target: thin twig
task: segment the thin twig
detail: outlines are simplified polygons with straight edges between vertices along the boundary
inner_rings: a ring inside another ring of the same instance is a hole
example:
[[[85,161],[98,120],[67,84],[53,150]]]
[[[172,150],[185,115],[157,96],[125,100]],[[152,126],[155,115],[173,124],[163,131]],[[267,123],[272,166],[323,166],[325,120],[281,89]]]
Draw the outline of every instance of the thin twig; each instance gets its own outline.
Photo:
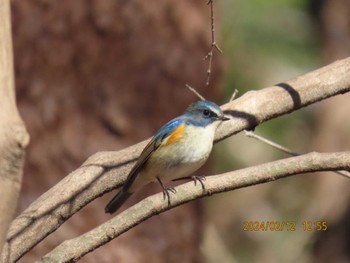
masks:
[[[203,60],[209,60],[208,65],[207,76],[206,85],[208,86],[210,81],[210,77],[212,69],[212,61],[214,49],[215,50],[222,54],[223,53],[222,51],[217,44],[215,38],[215,28],[214,9],[214,0],[210,0],[206,3],[209,5],[210,5],[211,15],[211,37],[212,39],[210,51],[208,53],[204,58]]]
[[[248,130],[244,131],[245,135],[252,138],[256,139],[269,145],[281,151],[293,156],[298,156],[301,154],[294,152],[286,147],[285,147],[263,137],[256,134],[252,131],[246,131]]]
[[[185,84],[186,87],[198,97],[202,100],[206,100],[198,91],[189,85],[187,84]]]
[[[235,99],[237,94],[238,94],[238,90],[236,89],[235,89],[232,94],[230,99],[229,102],[231,102]]]
[[[246,136],[256,139],[273,147],[283,152],[293,156],[299,156],[302,154],[293,151],[288,148],[274,142],[256,134],[252,131],[250,131],[244,130]],[[332,171],[335,173],[343,176],[347,178],[350,178],[350,173],[346,171]]]

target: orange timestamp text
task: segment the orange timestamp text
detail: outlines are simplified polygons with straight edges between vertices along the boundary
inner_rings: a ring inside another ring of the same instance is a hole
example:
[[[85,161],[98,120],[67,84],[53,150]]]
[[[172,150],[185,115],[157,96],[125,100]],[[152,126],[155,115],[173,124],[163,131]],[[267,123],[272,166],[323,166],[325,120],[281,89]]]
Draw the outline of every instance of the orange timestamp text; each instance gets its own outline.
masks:
[[[296,221],[244,221],[243,224],[243,230],[246,231],[298,231],[300,226],[302,231],[325,231],[329,228],[326,221],[301,221],[303,222],[299,223]]]

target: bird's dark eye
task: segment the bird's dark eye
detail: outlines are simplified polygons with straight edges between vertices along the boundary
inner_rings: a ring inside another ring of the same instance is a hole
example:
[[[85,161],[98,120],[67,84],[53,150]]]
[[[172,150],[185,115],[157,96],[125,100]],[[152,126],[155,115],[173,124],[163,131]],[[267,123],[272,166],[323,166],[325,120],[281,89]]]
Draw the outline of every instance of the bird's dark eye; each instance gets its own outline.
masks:
[[[210,111],[208,110],[204,110],[203,112],[204,116],[209,116],[210,115]]]

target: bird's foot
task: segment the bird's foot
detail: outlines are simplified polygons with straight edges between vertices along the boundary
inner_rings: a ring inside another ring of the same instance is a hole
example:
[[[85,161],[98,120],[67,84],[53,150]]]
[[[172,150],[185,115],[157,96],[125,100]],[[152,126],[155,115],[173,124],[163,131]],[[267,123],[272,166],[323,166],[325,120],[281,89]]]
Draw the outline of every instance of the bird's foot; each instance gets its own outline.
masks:
[[[167,197],[168,202],[168,206],[172,205],[171,204],[170,200],[170,196],[169,192],[173,193],[174,194],[176,193],[176,189],[172,187],[167,188],[165,187],[160,179],[160,178],[157,177],[157,179],[162,188],[163,194],[163,199],[166,199]]]
[[[163,199],[167,199],[168,201],[168,206],[172,205],[171,204],[170,200],[170,196],[169,192],[170,192],[174,194],[176,193],[176,189],[172,187],[168,188],[163,188]]]
[[[197,184],[197,180],[201,185],[203,190],[205,190],[205,187],[204,182],[206,179],[206,177],[204,176],[194,176],[196,175],[189,177],[194,181],[195,187]]]
[[[204,182],[206,179],[206,177],[204,176],[199,176],[193,175],[195,176],[186,177],[178,178],[171,181],[187,180],[189,179],[194,181],[195,187],[197,184],[197,180],[201,185],[203,190],[205,190],[205,187]]]

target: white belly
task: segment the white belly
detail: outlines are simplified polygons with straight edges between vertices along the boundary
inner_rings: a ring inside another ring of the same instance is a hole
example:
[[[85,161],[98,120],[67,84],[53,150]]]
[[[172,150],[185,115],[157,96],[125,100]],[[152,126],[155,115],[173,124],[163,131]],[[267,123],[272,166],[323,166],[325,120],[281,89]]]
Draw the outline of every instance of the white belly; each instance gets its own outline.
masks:
[[[147,164],[138,176],[132,187],[134,192],[146,184],[152,181],[156,181],[157,176],[164,182],[165,182],[175,179],[189,176],[203,165],[211,153],[215,131],[215,127],[205,129],[201,127],[190,127],[193,129],[188,129],[186,134],[182,137],[181,141],[165,146],[158,148],[156,152],[154,152],[148,161]]]

